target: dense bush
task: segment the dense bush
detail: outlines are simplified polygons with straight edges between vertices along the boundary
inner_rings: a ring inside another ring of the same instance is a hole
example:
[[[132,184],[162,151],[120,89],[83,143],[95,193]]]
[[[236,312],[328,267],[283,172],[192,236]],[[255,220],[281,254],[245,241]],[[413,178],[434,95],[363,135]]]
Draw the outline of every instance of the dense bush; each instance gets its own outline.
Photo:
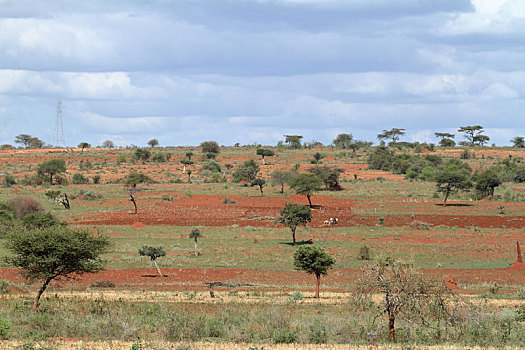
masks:
[[[6,174],[3,178],[0,184],[2,187],[10,187],[17,184],[17,182],[15,178],[11,175],[10,174]]]
[[[89,179],[85,177],[82,173],[75,173],[72,178],[72,183],[75,184],[87,184],[89,183]]]
[[[153,182],[151,178],[143,173],[144,172],[138,172],[135,170],[131,170],[129,174],[125,176],[122,180],[125,184],[136,184],[148,182]]]
[[[30,213],[32,214],[25,215],[22,219],[23,224],[28,228],[44,228],[54,226],[65,226],[66,223],[59,221],[55,216],[50,213],[44,213],[46,214],[38,213]]]

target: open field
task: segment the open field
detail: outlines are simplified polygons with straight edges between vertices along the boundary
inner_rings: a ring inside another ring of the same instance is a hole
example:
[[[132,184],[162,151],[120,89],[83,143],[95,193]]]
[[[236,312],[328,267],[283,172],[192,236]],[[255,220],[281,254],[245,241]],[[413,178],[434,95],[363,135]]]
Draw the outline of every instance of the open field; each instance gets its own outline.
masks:
[[[132,150],[0,150],[0,174],[11,174],[19,181],[32,174],[39,163],[54,158],[66,159],[68,181],[79,172],[89,178],[100,175],[100,184],[37,186],[16,186],[0,189],[0,201],[4,202],[16,197],[30,196],[41,201],[46,209],[71,226],[107,235],[114,246],[106,256],[106,272],[85,275],[71,281],[53,282],[41,301],[46,309],[41,316],[31,316],[28,304],[39,285],[29,285],[4,261],[0,261],[0,279],[7,282],[10,293],[1,295],[0,316],[8,316],[20,329],[13,332],[14,342],[0,345],[1,350],[29,337],[38,341],[52,340],[57,349],[129,349],[138,335],[151,345],[147,349],[165,348],[182,349],[185,344],[177,343],[172,328],[161,326],[145,310],[161,306],[164,322],[175,322],[170,314],[174,309],[198,308],[198,317],[206,317],[206,307],[218,321],[227,324],[218,337],[206,332],[191,341],[224,339],[244,345],[193,343],[194,349],[280,349],[279,345],[269,345],[278,326],[267,326],[265,322],[278,322],[271,315],[293,309],[285,327],[307,332],[320,314],[332,329],[325,340],[331,343],[355,344],[355,349],[364,342],[367,330],[347,332],[340,327],[366,327],[358,321],[345,318],[355,281],[369,265],[387,257],[410,261],[428,277],[452,281],[455,293],[492,310],[523,309],[524,303],[519,294],[525,287],[525,265],[516,263],[516,241],[524,243],[525,202],[505,200],[505,193],[524,196],[525,184],[505,183],[496,189],[496,199],[471,200],[468,193],[453,195],[445,208],[435,194],[435,183],[404,180],[401,175],[367,169],[366,154],[328,148],[304,150],[278,149],[264,166],[251,147],[222,148],[218,160],[223,169],[219,183],[211,182],[212,176],[203,169],[197,147],[193,150],[196,164],[188,167],[193,169],[190,184],[180,161],[190,148],[162,149],[173,154],[168,163],[132,161]],[[296,194],[287,185],[281,195],[279,186],[270,186],[270,174],[277,169],[289,169],[297,164],[301,172],[313,166],[310,162],[315,152],[324,153],[323,164],[342,168],[342,191],[320,191],[311,196],[314,206],[312,223],[297,230],[298,245],[312,244],[323,248],[336,259],[336,265],[322,279],[321,300],[312,298],[316,277],[294,269],[292,256],[295,251],[289,228],[274,223],[285,202],[308,204],[305,196]],[[258,188],[232,182],[232,172],[238,164],[250,159],[256,160],[267,183],[262,197]],[[510,155],[525,158],[525,152],[501,148],[472,150],[476,158],[468,160],[473,168],[494,164]],[[139,212],[135,216],[129,197],[130,188],[119,181],[133,169],[144,172],[156,182],[138,185],[135,195]],[[149,259],[138,255],[137,250],[145,245],[165,247],[167,254],[158,261],[164,277],[159,277]],[[71,210],[66,210],[44,195],[48,190],[62,190],[71,198]],[[262,318],[245,329],[250,335],[234,333],[234,324],[244,317]],[[45,322],[50,324],[63,322],[86,323],[86,329],[58,327],[57,333],[46,331]],[[118,325],[103,337],[96,331],[108,321],[106,311],[116,317]],[[199,255],[195,257],[193,241],[188,236],[193,227],[199,227],[203,235],[198,241]],[[371,261],[360,261],[356,255],[365,244],[371,250]],[[447,157],[459,157],[459,149],[438,149],[437,153]],[[240,309],[236,322],[225,317],[235,306]],[[380,322],[371,317],[366,326],[377,331]],[[100,198],[86,200],[81,196],[88,191],[99,194]],[[338,216],[339,224],[331,227],[324,222]],[[312,339],[301,335],[294,341],[306,344]],[[468,345],[490,346],[490,341],[483,344],[465,340]],[[111,285],[110,289],[96,287],[101,281]],[[250,313],[250,307],[257,309],[265,317]],[[512,333],[513,345],[519,343],[519,336]],[[0,244],[0,257],[9,254]],[[207,285],[214,282],[224,284],[212,289]],[[116,343],[91,343],[106,339]],[[123,153],[127,160],[116,162]],[[85,310],[95,319],[80,314]],[[338,344],[325,348],[338,349]]]

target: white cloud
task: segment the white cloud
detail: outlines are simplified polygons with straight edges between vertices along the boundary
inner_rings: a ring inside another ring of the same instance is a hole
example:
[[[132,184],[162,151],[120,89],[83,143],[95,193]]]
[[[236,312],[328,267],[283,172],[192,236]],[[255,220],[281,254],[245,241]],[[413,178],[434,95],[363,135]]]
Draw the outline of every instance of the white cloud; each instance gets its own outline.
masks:
[[[463,13],[458,15],[447,23],[441,30],[441,33],[450,35],[451,34],[492,33],[517,33],[522,32],[525,28],[525,3],[521,0],[471,0],[474,7],[475,11],[471,13]]]

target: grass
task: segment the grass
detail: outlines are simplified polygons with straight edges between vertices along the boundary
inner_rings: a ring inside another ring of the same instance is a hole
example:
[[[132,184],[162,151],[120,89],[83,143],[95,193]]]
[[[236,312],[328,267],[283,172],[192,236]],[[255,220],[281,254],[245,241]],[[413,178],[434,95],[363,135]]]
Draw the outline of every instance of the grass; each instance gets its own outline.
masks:
[[[1,296],[0,317],[8,319],[13,325],[9,337],[20,343],[0,342],[0,349],[8,343],[11,349],[23,342],[35,342],[63,337],[83,338],[77,348],[130,348],[140,338],[148,349],[181,348],[191,343],[196,348],[207,348],[209,342],[230,343],[223,348],[261,349],[280,348],[275,342],[294,341],[305,344],[319,340],[333,344],[342,343],[349,349],[356,345],[385,344],[388,336],[384,328],[384,318],[373,313],[376,309],[360,309],[350,304],[348,293],[326,293],[321,301],[314,300],[301,282],[292,280],[284,286],[262,285],[246,290],[216,290],[216,298],[211,299],[208,291],[152,291],[117,288],[112,290],[86,287],[84,292],[54,286],[46,293],[42,312],[30,312],[31,294],[10,294]],[[232,183],[204,183],[198,165],[193,167],[192,184],[187,184],[180,160],[190,148],[179,147],[166,149],[174,155],[169,163],[134,163],[129,161],[132,150],[91,150],[83,152],[0,154],[0,173],[11,173],[18,177],[34,173],[37,164],[55,157],[67,159],[68,178],[78,171],[89,177],[100,173],[103,184],[90,185],[0,188],[0,202],[25,194],[41,200],[46,209],[78,228],[97,229],[111,237],[114,247],[105,257],[109,269],[154,268],[149,260],[136,253],[144,245],[163,246],[168,254],[158,260],[160,268],[239,268],[257,271],[293,271],[291,235],[289,228],[274,227],[210,226],[200,228],[204,236],[198,242],[200,256],[193,255],[193,240],[188,238],[192,226],[149,226],[138,228],[127,226],[81,226],[74,224],[84,216],[112,211],[128,212],[132,207],[128,199],[128,189],[116,181],[133,169],[146,172],[160,183],[139,185],[140,191],[136,194],[139,210],[147,206],[153,209],[168,203],[177,204],[177,200],[198,195],[213,195],[231,199],[237,196],[258,198],[259,189]],[[412,261],[417,267],[428,269],[489,269],[507,266],[515,260],[515,241],[523,236],[523,229],[456,227],[453,220],[425,232],[407,227],[366,227],[357,220],[350,227],[299,228],[297,232],[298,242],[310,239],[336,257],[335,270],[358,269],[388,256]],[[389,215],[427,215],[464,216],[495,215],[516,216],[525,214],[523,203],[503,201],[503,194],[512,199],[525,191],[525,185],[507,183],[496,189],[497,201],[470,202],[468,194],[453,195],[450,199],[473,205],[461,207],[439,207],[442,198],[433,198],[436,187],[433,183],[355,178],[350,170],[342,178],[343,191],[314,193],[313,202],[321,196],[354,200],[356,204],[344,209],[355,215],[384,217],[387,225]],[[503,316],[495,313],[520,305],[507,292],[488,297],[501,303],[479,313],[466,308],[466,314],[483,315],[463,325],[463,333],[453,333],[449,339],[438,339],[430,329],[417,333],[409,323],[399,322],[402,349],[414,344],[449,343],[487,347],[492,344],[521,346],[524,342],[523,324],[513,322],[509,333]],[[295,150],[281,149],[260,168],[267,181],[274,165],[292,166],[300,162],[302,172],[308,167],[314,153],[319,151],[334,158],[323,159],[323,165],[357,165],[365,169],[366,155],[359,151],[356,158],[349,152],[327,148]],[[62,190],[72,197],[83,191],[93,191],[103,195],[102,199],[93,201],[73,200],[70,212],[44,196],[47,190]],[[247,159],[260,160],[253,147],[221,148],[220,161],[234,166]],[[287,186],[281,195],[280,186],[264,188],[264,196],[281,198],[295,194]],[[357,259],[357,253],[364,244],[371,249],[371,261],[364,262]],[[301,291],[302,299],[293,297],[291,292],[274,292],[279,286]],[[81,160],[92,162],[93,168],[84,172],[78,169]],[[335,281],[330,287],[350,289],[352,283]],[[120,165],[115,161],[120,153],[128,154],[128,161]],[[242,200],[235,199],[236,204],[224,205],[225,210],[242,206]],[[474,166],[490,161],[477,157],[469,162]],[[490,285],[473,284],[466,287],[488,289]],[[50,348],[62,348],[60,341],[51,341]],[[501,285],[501,289],[519,289],[523,286]],[[194,159],[199,163],[200,153],[194,148]],[[0,243],[0,258],[8,253]],[[504,205],[505,214],[499,214],[499,205]],[[167,183],[178,178],[185,183]]]

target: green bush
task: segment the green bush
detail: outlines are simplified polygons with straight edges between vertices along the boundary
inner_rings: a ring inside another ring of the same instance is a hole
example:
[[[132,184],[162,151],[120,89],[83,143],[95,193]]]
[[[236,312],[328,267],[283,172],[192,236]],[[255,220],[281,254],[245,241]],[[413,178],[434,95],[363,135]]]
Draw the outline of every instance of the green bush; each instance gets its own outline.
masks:
[[[326,325],[321,321],[317,319],[310,325],[309,334],[309,341],[314,344],[323,344],[327,343],[328,339],[328,333],[326,329]]]
[[[97,175],[92,176],[93,184],[99,184],[101,179],[101,176],[97,174]]]
[[[282,328],[279,328],[275,330],[273,337],[273,342],[276,344],[289,344],[297,342],[298,338],[297,332],[286,327]]]
[[[142,172],[138,172],[135,170],[131,170],[129,174],[127,175],[122,179],[125,184],[137,184],[147,182],[152,182],[152,179],[148,176],[146,175]]]
[[[22,219],[23,224],[28,228],[43,228],[55,226],[64,226],[67,224],[58,220],[55,216],[50,213],[44,213],[46,214],[38,213],[30,213],[32,214],[25,215]]]
[[[87,184],[89,183],[89,179],[84,176],[83,174],[79,173],[75,173],[72,178],[72,183],[75,184]]]
[[[10,187],[17,184],[17,182],[15,178],[12,175],[6,174],[3,178],[0,184],[1,184],[2,187]]]
[[[0,339],[8,339],[11,328],[11,322],[7,319],[3,318],[5,317],[0,316]]]
[[[364,245],[359,250],[357,258],[360,260],[370,260],[370,249],[368,246]]]

